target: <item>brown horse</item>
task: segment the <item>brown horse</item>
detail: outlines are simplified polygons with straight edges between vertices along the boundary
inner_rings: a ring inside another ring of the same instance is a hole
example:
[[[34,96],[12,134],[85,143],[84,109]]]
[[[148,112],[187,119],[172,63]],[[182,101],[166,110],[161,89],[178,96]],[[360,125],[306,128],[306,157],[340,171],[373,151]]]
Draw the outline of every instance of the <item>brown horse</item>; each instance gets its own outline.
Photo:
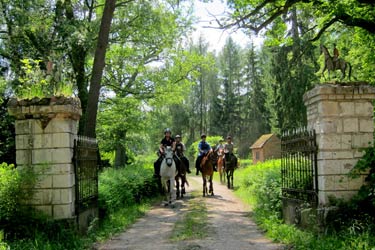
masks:
[[[213,181],[212,183],[213,177],[213,152],[211,149],[202,159],[201,163],[200,164],[203,182],[203,197],[204,197],[210,193],[212,197],[214,195],[213,188]],[[207,179],[209,182],[209,190],[207,190]]]
[[[179,162],[180,161],[179,166],[178,173],[175,178],[176,184],[176,194],[177,198],[183,198],[184,194],[186,194],[185,188],[185,184],[189,185],[187,181],[186,174],[186,170],[187,168],[182,160],[180,158]],[[180,181],[181,179],[181,183],[180,185]]]
[[[233,185],[234,171],[237,167],[237,166],[234,155],[228,154],[226,154],[224,162],[224,168],[226,173],[227,183],[227,188],[229,189],[233,188]]]
[[[350,63],[341,58],[337,59],[337,61],[334,61],[334,59],[330,54],[328,50],[325,46],[321,44],[320,47],[320,53],[323,53],[325,58],[324,65],[324,67],[322,71],[322,75],[324,78],[325,80],[325,76],[324,74],[325,70],[328,70],[328,76],[330,79],[330,72],[332,71],[341,70],[342,74],[342,78],[340,79],[344,79],[346,75],[346,71],[347,67],[349,69],[348,78],[350,81],[352,68],[350,64]]]
[[[225,182],[224,165],[224,151],[223,149],[219,149],[217,152],[218,157],[217,162],[217,169],[220,175],[220,181],[221,183]]]

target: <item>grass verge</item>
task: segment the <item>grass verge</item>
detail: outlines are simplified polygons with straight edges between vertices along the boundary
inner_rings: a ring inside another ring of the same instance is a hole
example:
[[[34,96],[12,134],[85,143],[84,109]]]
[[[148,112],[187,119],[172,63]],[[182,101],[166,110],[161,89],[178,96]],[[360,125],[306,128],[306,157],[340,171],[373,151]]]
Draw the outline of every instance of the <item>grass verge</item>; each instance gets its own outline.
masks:
[[[238,169],[235,175],[235,194],[246,203],[250,205],[253,210],[253,218],[261,229],[265,231],[267,236],[277,242],[287,245],[285,249],[302,250],[375,250],[375,238],[368,228],[368,222],[364,221],[357,221],[346,228],[342,230],[332,229],[323,233],[319,233],[315,231],[303,231],[292,225],[285,225],[281,217],[281,211],[280,192],[281,188],[280,183],[280,161],[267,161],[267,162]],[[340,221],[343,224],[348,221]]]
[[[183,218],[175,223],[172,235],[171,234],[170,240],[175,242],[178,241],[187,240],[202,239],[208,236],[208,216],[206,204],[203,202],[202,198],[197,198],[201,195],[197,190],[191,194],[192,198],[189,203],[188,207],[189,211],[185,214],[184,214]]]

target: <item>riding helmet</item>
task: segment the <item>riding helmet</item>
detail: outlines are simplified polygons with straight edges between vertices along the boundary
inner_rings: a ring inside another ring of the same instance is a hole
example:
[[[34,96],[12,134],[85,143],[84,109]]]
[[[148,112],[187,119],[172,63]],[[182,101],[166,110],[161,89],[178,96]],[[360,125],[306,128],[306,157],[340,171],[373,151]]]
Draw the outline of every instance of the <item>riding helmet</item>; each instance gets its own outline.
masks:
[[[175,138],[181,138],[181,136],[180,135],[176,135]]]
[[[206,138],[206,134],[202,133],[204,134],[201,134],[201,138]]]
[[[168,133],[167,132],[171,133],[171,132],[170,128],[166,128],[164,131],[164,134]]]

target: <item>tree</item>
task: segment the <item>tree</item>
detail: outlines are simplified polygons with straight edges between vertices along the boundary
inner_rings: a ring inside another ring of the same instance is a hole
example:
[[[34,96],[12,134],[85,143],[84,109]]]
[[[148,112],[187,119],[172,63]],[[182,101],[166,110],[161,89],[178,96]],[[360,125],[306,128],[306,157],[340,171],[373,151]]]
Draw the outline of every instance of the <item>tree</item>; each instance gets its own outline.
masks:
[[[84,135],[91,137],[96,137],[96,123],[98,108],[99,97],[101,86],[101,82],[103,71],[105,64],[105,57],[108,44],[109,37],[111,24],[116,5],[116,0],[106,0],[101,22],[98,39],[94,60],[92,75],[90,83],[90,87],[88,97],[87,107],[87,111],[84,128]]]
[[[224,136],[228,135],[235,136],[239,136],[238,131],[239,126],[238,126],[241,122],[239,110],[240,109],[241,89],[243,85],[240,72],[241,72],[241,66],[242,66],[240,54],[240,49],[239,45],[235,44],[233,40],[229,37],[226,42],[222,51],[219,56],[219,80],[221,84],[221,91],[218,98],[217,104],[221,104],[222,116],[222,120],[216,121],[221,125],[221,129],[217,132]]]
[[[237,27],[245,28],[253,31],[257,33],[267,28],[276,20],[294,9],[302,10],[311,8],[315,16],[306,32],[313,32],[312,40],[318,40],[323,33],[334,24],[339,23],[352,27],[358,27],[371,34],[375,34],[375,21],[373,17],[375,13],[375,5],[373,1],[365,0],[324,1],[314,0],[285,0],[281,1],[261,0],[254,1],[246,0],[229,0],[228,4],[233,10],[231,17],[223,21],[218,20],[219,24],[224,28]]]
[[[306,27],[309,21],[302,11],[299,16],[294,8],[290,13],[283,18],[290,20],[290,28],[287,27],[284,20],[280,18],[274,22],[266,40],[265,44],[270,50],[272,57],[271,66],[272,82],[267,83],[273,91],[268,95],[273,101],[273,111],[270,112],[276,116],[272,119],[277,122],[274,125],[273,131],[278,132],[283,129],[289,129],[307,125],[306,110],[304,105],[303,98],[304,93],[312,87],[314,83],[318,80],[315,74],[318,70],[317,58],[314,53],[314,46],[308,36],[302,36],[302,32]],[[284,33],[290,34],[286,39],[282,38]]]
[[[239,154],[242,156],[247,156],[249,152],[249,142],[252,143],[261,135],[270,132],[270,113],[266,105],[267,99],[265,88],[265,82],[261,81],[264,79],[264,73],[261,67],[260,61],[260,57],[252,44],[247,50],[245,56],[245,61],[243,69],[244,83],[246,89],[244,97],[244,105],[242,105],[243,109],[241,113],[243,116],[243,124],[240,129],[241,129],[239,141]]]

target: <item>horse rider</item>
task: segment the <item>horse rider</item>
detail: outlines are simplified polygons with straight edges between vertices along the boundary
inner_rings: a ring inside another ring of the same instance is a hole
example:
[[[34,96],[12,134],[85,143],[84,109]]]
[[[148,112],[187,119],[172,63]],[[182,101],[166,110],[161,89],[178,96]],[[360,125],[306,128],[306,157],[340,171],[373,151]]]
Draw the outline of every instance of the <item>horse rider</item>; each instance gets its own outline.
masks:
[[[201,140],[198,145],[198,156],[196,160],[196,175],[200,175],[199,174],[200,169],[201,171],[200,164],[204,156],[211,150],[211,146],[206,141],[206,135],[204,134],[201,135]],[[214,170],[216,171],[215,168]]]
[[[175,141],[173,137],[171,135],[171,130],[168,128],[167,127],[164,131],[164,137],[161,141],[158,152],[158,158],[154,163],[154,175],[155,177],[159,177],[160,175],[160,171],[161,163],[164,157],[165,149],[168,146],[172,147],[173,152],[175,149]]]
[[[217,155],[221,155],[222,150],[224,149],[224,145],[223,144],[224,140],[222,139],[220,139],[218,144],[215,149],[215,153],[216,152],[219,154]]]
[[[237,166],[237,162],[238,160],[236,156],[235,156],[233,152],[234,152],[234,144],[233,144],[231,136],[227,136],[227,142],[224,146],[224,167],[225,165],[226,159],[234,159],[235,165],[236,166]]]
[[[339,53],[338,49],[336,47],[336,43],[334,43],[333,46],[333,64],[334,68],[337,68],[336,65],[338,61]]]
[[[175,153],[180,160],[182,162],[183,162],[186,168],[186,172],[188,173],[192,173],[191,172],[189,168],[189,160],[185,157],[184,152],[185,150],[186,152],[186,148],[184,144],[184,143],[181,142],[181,137],[180,135],[176,135],[175,138]]]

